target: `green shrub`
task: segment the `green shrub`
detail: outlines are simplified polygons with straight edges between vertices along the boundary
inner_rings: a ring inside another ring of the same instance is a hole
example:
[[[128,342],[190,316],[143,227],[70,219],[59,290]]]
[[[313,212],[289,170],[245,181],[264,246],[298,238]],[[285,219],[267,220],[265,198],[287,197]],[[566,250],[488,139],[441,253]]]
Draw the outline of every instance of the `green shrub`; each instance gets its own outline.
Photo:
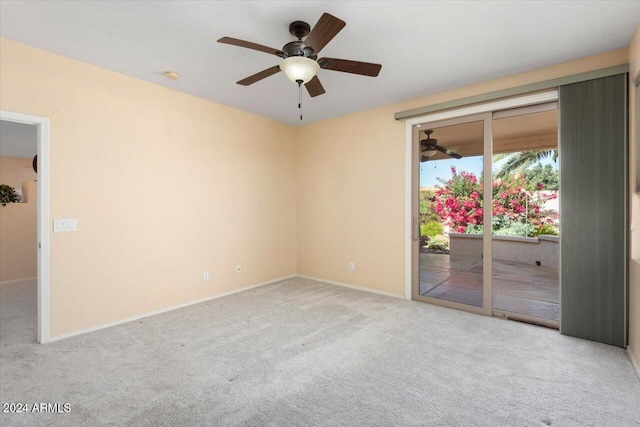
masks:
[[[426,236],[431,238],[444,233],[444,228],[439,222],[435,221],[431,221],[427,223],[422,225],[421,226],[421,235]]]
[[[465,233],[472,234],[483,234],[483,225],[479,225],[475,224],[477,225],[467,225],[467,227],[465,231]]]
[[[19,202],[18,196],[14,188],[8,185],[4,184],[0,184],[0,203],[2,206],[6,206],[6,204]]]
[[[525,224],[517,222],[513,222],[507,227],[494,230],[493,234],[497,236],[508,236],[527,237],[531,236],[532,232],[532,226],[528,224]]]
[[[429,249],[440,250],[448,250],[449,248],[448,242],[446,240],[439,238],[435,238],[429,241],[427,246]]]
[[[523,223],[517,220],[513,220],[504,215],[495,215],[492,220],[493,227],[492,228],[493,235],[498,236],[532,237],[536,228],[529,224]],[[483,225],[468,225],[465,232],[471,234],[483,234]]]
[[[543,224],[537,227],[534,227],[533,234],[534,236],[543,235],[552,235],[556,236],[560,233],[559,232],[557,228],[550,224]]]

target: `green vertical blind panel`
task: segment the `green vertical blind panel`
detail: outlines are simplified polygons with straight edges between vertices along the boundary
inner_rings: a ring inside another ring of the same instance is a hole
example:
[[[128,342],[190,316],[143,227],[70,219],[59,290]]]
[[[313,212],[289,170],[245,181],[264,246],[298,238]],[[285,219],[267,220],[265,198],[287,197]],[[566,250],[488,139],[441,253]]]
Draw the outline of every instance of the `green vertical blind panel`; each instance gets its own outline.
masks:
[[[626,232],[627,210],[627,80],[626,73],[564,86],[559,89],[560,136],[561,206],[561,333],[568,335],[624,347],[626,343],[626,272],[627,240]]]

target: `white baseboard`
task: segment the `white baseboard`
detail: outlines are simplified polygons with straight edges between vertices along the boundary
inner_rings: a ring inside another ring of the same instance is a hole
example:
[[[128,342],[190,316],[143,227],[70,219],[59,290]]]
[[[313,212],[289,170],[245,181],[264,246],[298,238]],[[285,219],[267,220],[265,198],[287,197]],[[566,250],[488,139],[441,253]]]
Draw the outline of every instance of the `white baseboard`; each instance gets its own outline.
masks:
[[[196,300],[181,304],[164,308],[116,321],[88,328],[52,337],[42,343],[47,343],[57,341],[92,332],[130,322],[153,316],[193,305],[245,291],[280,281],[296,277],[296,275],[290,275],[254,285],[251,285],[225,292]]]
[[[37,277],[30,277],[26,278],[16,279],[4,281],[0,281],[0,286],[2,285],[20,282],[24,281],[28,281],[37,280]]]
[[[325,279],[309,276],[299,274],[295,276],[298,277],[317,281],[329,284],[348,288],[363,291],[377,294],[400,299],[405,299],[404,295],[389,293],[355,285],[348,284],[340,282],[330,281]]]
[[[640,367],[634,357],[629,347],[627,346],[626,350],[636,374],[640,380]]]

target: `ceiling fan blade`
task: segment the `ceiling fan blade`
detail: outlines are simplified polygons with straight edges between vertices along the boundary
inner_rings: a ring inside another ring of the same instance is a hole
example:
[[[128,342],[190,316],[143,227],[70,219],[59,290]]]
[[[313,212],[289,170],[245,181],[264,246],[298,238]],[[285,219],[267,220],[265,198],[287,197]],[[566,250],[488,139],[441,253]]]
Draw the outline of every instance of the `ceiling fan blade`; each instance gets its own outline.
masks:
[[[311,47],[316,55],[342,30],[346,24],[345,22],[327,13],[324,13],[308,35],[304,41],[304,45]]]
[[[325,93],[325,90],[317,76],[313,76],[315,77],[305,84],[306,87],[310,96],[313,97],[320,95]]]
[[[283,58],[286,56],[283,51],[255,43],[233,38],[229,37],[221,37],[217,42],[246,48],[263,52],[275,55]]]
[[[447,155],[456,159],[460,159],[463,157],[462,156],[452,150],[448,149],[448,148],[437,145],[434,145],[433,148]]]
[[[238,84],[246,86],[250,85],[272,75],[277,73],[281,71],[279,65],[266,69],[253,75],[239,81],[236,83]]]
[[[332,58],[322,58],[317,61],[321,67],[321,68],[331,70],[344,72],[373,77],[377,77],[381,69],[381,65],[377,64],[348,60]]]

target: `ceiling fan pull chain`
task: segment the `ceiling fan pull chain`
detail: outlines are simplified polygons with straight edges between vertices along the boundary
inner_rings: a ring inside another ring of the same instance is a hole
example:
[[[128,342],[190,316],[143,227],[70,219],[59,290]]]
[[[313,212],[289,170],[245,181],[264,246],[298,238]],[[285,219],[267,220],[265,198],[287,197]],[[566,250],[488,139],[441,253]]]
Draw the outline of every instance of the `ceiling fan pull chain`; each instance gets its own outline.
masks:
[[[300,114],[300,119],[302,122],[303,118],[302,116],[301,101],[301,84],[304,82],[301,80],[296,80],[297,84],[298,82],[299,90],[299,101],[298,106]]]

